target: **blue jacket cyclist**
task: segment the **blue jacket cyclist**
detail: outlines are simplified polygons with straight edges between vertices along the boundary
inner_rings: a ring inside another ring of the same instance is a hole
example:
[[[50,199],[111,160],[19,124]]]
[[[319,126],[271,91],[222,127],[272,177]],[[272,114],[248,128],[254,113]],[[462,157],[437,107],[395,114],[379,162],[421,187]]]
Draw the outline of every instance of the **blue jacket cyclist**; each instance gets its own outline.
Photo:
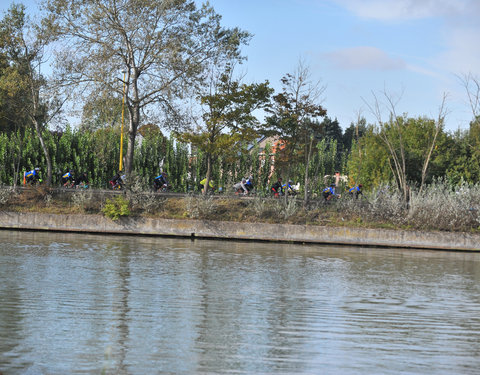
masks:
[[[41,180],[39,174],[40,168],[37,167],[30,171],[26,172],[25,173],[25,182],[28,183],[34,183]]]
[[[330,187],[325,188],[322,192],[323,198],[324,196],[325,201],[327,201],[331,199],[336,196],[335,189],[336,185],[335,184],[331,184]]]
[[[74,184],[73,183],[74,179],[73,172],[74,171],[70,170],[68,172],[63,175],[62,176],[62,182],[63,186],[67,186],[70,183]]]
[[[284,192],[290,195],[296,195],[297,193],[293,185],[293,181],[291,180],[289,180],[288,183],[282,185],[282,190],[283,188]]]
[[[166,172],[162,172],[161,174],[154,179],[154,189],[157,191],[163,189],[167,189],[168,187],[168,183],[167,176]]]
[[[355,198],[359,198],[357,197],[362,194],[362,189],[363,185],[361,184],[359,184],[349,189],[348,192],[351,196],[355,196]]]

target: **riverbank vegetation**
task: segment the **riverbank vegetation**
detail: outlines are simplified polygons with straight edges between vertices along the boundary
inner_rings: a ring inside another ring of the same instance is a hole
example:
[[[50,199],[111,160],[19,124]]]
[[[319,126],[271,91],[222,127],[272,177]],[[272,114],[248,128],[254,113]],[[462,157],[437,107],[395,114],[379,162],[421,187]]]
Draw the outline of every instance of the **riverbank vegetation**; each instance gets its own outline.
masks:
[[[30,189],[17,192],[10,188],[0,190],[0,206],[2,210],[25,212],[96,214],[102,214],[116,221],[120,216],[212,220],[248,222],[283,223],[306,225],[339,226],[354,227],[452,231],[457,232],[480,232],[480,184],[471,185],[465,184],[453,185],[443,181],[437,181],[427,186],[423,191],[416,190],[411,192],[410,206],[406,207],[401,192],[387,185],[383,185],[366,193],[357,199],[347,194],[337,200],[327,202],[322,199],[312,199],[307,206],[302,200],[293,198],[245,197],[223,195],[190,195],[180,196],[155,193],[150,191],[132,190],[113,196],[100,191],[82,190],[67,192],[44,188]]]

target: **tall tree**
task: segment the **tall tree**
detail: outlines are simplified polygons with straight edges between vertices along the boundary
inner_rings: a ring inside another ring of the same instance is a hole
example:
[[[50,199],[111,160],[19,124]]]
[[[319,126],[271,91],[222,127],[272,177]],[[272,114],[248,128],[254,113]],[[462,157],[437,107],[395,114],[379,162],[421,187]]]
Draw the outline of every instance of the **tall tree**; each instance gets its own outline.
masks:
[[[45,78],[41,73],[41,68],[44,64],[44,50],[48,42],[43,36],[40,29],[35,27],[25,14],[25,6],[13,4],[0,23],[0,51],[7,61],[10,83],[16,83],[9,87],[11,96],[14,100],[14,106],[20,114],[25,116],[28,121],[34,128],[42,149],[47,166],[47,184],[51,184],[52,178],[52,164],[49,151],[44,139],[43,133],[52,115],[58,114],[59,106],[48,114],[48,109],[52,110],[56,97],[47,92],[48,87]]]
[[[472,113],[473,117],[473,125],[480,123],[480,77],[476,76],[471,73],[458,76],[458,77],[466,92],[470,109]]]
[[[272,115],[267,120],[267,134],[279,136],[283,141],[285,146],[282,150],[285,162],[290,163],[297,157],[303,158],[305,168],[304,191],[305,204],[308,200],[309,180],[309,167],[316,136],[321,133],[322,128],[315,119],[326,116],[326,111],[321,104],[322,98],[325,88],[320,81],[313,80],[309,68],[300,60],[293,74],[288,74],[282,78],[282,92],[273,97],[274,102],[272,107],[268,110]]]
[[[206,182],[204,186],[204,195],[207,192],[211,176],[213,157],[224,154],[236,155],[245,143],[253,141],[257,135],[255,128],[259,123],[254,114],[255,110],[262,108],[268,103],[270,96],[273,91],[266,82],[258,84],[242,84],[239,79],[233,79],[233,68],[228,68],[213,80],[210,93],[203,95],[199,98],[203,109],[202,122],[191,128],[177,134],[178,138],[195,146],[206,154],[207,164]]]
[[[102,97],[92,97],[88,98],[83,108],[80,128],[83,130],[95,130],[110,127],[120,127],[122,110],[122,102],[118,98],[110,96],[104,96]]]
[[[146,114],[149,107],[150,113],[165,116],[167,124],[178,120],[177,100],[188,97],[189,90],[199,84],[206,64],[213,56],[218,56],[223,51],[239,53],[238,49],[245,33],[236,29],[225,29],[220,26],[220,16],[207,4],[198,9],[193,0],[45,0],[44,4],[49,16],[46,21],[52,34],[59,38],[62,47],[57,60],[61,68],[59,78],[85,94],[104,92],[117,94],[123,98],[124,87],[128,122],[128,143],[125,168],[127,174],[131,174],[137,130],[141,122],[141,114]]]
[[[342,141],[344,150],[349,153],[354,143],[358,143],[359,139],[366,133],[367,127],[365,118],[359,116],[359,117],[355,123],[352,122],[349,127],[345,129]]]

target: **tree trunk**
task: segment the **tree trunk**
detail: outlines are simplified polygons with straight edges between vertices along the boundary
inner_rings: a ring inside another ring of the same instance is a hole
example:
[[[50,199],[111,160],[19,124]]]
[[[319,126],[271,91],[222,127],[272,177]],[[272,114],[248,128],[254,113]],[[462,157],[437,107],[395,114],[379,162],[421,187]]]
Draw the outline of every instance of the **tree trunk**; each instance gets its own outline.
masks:
[[[129,120],[128,140],[127,153],[125,161],[125,174],[127,175],[127,179],[130,176],[133,170],[134,153],[136,136],[139,123],[140,119],[140,110],[139,106],[134,104],[133,106],[129,106],[129,116],[130,122]]]
[[[204,194],[202,195],[207,195],[208,190],[210,181],[211,169],[211,154],[209,153],[207,153],[207,168],[205,184],[202,193]]]
[[[24,137],[25,136],[19,137],[19,133],[17,130],[15,138],[16,137],[17,142],[16,146],[19,147],[15,150],[16,152],[16,161],[13,162],[13,174],[14,172],[13,181],[13,186],[14,190],[16,189],[17,185],[18,178],[20,170],[21,154],[22,145]],[[20,184],[22,183],[21,181]]]
[[[308,195],[309,175],[309,166],[311,158],[311,154],[313,145],[313,136],[310,137],[310,142],[308,146],[305,172],[304,191],[304,205],[305,207],[308,203]],[[288,189],[288,184],[287,187]]]
[[[129,125],[127,153],[125,163],[125,172],[128,179],[133,171],[133,166],[135,143],[137,132],[140,121],[140,104],[138,88],[138,82],[139,74],[137,69],[133,68],[133,75],[128,74],[125,96],[125,100],[129,115]],[[131,88],[132,89],[130,100],[128,94]]]
[[[52,164],[49,152],[44,140],[42,132],[42,130],[38,121],[35,117],[33,120],[36,133],[38,137],[45,157],[47,165],[47,173],[46,182],[47,186],[51,186],[52,182]]]

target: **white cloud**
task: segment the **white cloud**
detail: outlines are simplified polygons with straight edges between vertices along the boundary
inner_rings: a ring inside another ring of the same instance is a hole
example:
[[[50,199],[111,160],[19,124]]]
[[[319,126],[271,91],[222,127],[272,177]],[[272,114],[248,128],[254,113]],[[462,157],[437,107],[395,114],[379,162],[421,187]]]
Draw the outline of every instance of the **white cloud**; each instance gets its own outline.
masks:
[[[456,27],[448,30],[445,37],[447,48],[443,53],[438,56],[437,60],[437,64],[445,69],[455,73],[463,73],[474,72],[478,74],[480,71],[480,47],[478,41],[478,36],[480,32],[479,28],[469,27]]]
[[[343,6],[360,17],[389,21],[415,19],[443,16],[452,17],[468,13],[472,7],[478,7],[476,3],[479,0],[333,0]]]
[[[385,52],[377,48],[368,46],[345,48],[323,54],[323,56],[335,66],[341,69],[352,70],[358,69],[381,70],[394,70],[405,69],[407,65],[404,60],[390,56]]]
[[[433,69],[455,74],[471,72],[480,74],[480,43],[478,43],[478,35],[480,35],[480,0],[330,0],[349,10],[359,18],[398,23],[411,20],[434,19],[439,21],[438,35],[440,39],[438,46],[441,52],[429,57],[431,64],[429,70]],[[422,68],[408,65],[407,69],[420,73],[431,74],[426,70],[422,72]]]

